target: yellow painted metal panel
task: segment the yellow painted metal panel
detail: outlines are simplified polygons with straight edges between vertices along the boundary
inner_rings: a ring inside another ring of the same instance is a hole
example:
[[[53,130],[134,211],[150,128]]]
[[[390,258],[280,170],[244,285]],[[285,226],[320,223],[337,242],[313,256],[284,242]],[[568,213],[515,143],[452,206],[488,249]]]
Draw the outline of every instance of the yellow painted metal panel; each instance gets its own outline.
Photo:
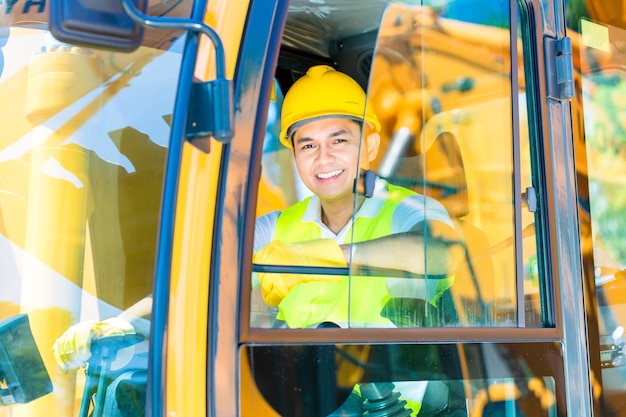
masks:
[[[212,239],[213,218],[220,154],[216,145],[211,153],[206,154],[186,142],[183,148],[182,163],[175,234],[175,245],[173,254],[168,333],[167,366],[167,416],[198,416],[206,414],[206,339],[210,258]]]
[[[167,353],[167,380],[166,407],[168,416],[197,416],[206,415],[206,403],[207,387],[206,362],[207,350],[206,341],[208,301],[208,280],[211,263],[211,247],[213,236],[213,220],[217,191],[217,182],[222,145],[212,140],[208,155],[186,142],[183,150],[174,241]],[[248,6],[248,1],[223,1],[210,2],[204,21],[217,31],[224,45],[227,76],[232,80]],[[200,45],[195,76],[205,81],[215,77],[215,65],[213,48],[208,39],[202,38]]]

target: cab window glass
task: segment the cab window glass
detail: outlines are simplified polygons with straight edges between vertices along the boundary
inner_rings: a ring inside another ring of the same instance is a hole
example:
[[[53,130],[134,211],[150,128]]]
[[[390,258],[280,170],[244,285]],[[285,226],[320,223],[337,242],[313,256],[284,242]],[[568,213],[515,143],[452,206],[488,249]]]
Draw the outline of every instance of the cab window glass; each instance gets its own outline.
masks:
[[[391,299],[388,305],[402,316],[415,307],[407,294],[414,292],[414,298],[425,300],[423,316],[434,313],[438,316],[428,325],[515,325],[517,298],[514,231],[514,173],[511,89],[509,4],[504,2],[492,4],[490,18],[462,14],[454,3],[442,11],[426,7],[412,7],[392,2],[384,15],[373,61],[369,95],[382,124],[380,156],[374,163],[374,169],[389,182],[411,189],[426,200],[416,219],[426,225],[447,220],[456,231],[451,238],[442,237],[457,253],[454,266],[447,271],[450,282],[414,279],[387,279]],[[425,231],[425,247],[434,246],[442,238],[434,231]],[[428,279],[441,274],[427,263],[424,273]],[[476,34],[489,38],[489,42],[476,42]],[[422,295],[419,286],[427,287]]]
[[[6,19],[16,19],[14,26],[0,26],[0,124],[4,127],[0,142],[0,226],[0,340],[2,405],[11,405],[8,414],[57,416],[86,415],[95,408],[116,403],[117,386],[127,414],[142,415],[146,380],[150,303],[143,305],[140,312],[123,314],[152,293],[162,183],[184,38],[180,32],[146,31],[146,43],[130,54],[93,49],[58,42],[43,25],[32,23],[43,16],[42,7],[15,5],[0,6]],[[96,407],[94,391],[99,378],[107,383],[124,374],[122,385],[112,384],[107,397],[101,384]],[[143,334],[126,341],[119,333]],[[107,349],[123,352],[118,362]],[[101,343],[96,336],[119,335]],[[102,322],[122,314],[125,320]],[[19,16],[20,11],[30,10],[31,16]],[[187,13],[178,9],[171,13]]]
[[[255,327],[314,327],[322,323],[346,327],[499,326],[511,327],[541,326],[537,261],[533,213],[523,196],[532,188],[521,40],[512,48],[509,2],[491,3],[489,16],[468,14],[455,1],[442,8],[391,2],[379,10],[377,27],[342,38],[340,50],[331,48],[336,70],[349,76],[366,91],[367,99],[358,113],[362,121],[356,127],[361,139],[349,222],[336,228],[332,218],[325,218],[324,203],[319,214],[320,229],[329,228],[333,233],[316,233],[313,240],[331,236],[335,242],[282,248],[285,259],[267,253],[255,257],[256,269],[260,263],[316,267],[315,271],[303,269],[269,279],[265,289],[254,272],[251,325]],[[270,105],[257,214],[280,211],[306,198],[320,199],[298,174],[298,150],[280,145],[281,124],[272,113],[283,105],[283,94],[315,64],[303,65],[289,71],[289,82],[285,82],[283,69],[278,74],[278,95]],[[328,178],[346,167],[333,155],[325,156]],[[281,295],[268,305],[267,300],[274,284],[281,287]],[[306,320],[283,321],[289,308]],[[312,240],[306,237],[295,239],[296,226],[289,235],[290,243]],[[293,250],[306,252],[308,256],[296,258],[286,254]],[[345,264],[335,248],[338,244],[345,255]],[[323,254],[321,263],[313,260],[315,252]],[[341,117],[353,117],[343,109]],[[306,281],[307,292],[298,284]]]
[[[559,396],[565,390],[562,370],[551,365],[562,360],[562,352],[558,344],[470,343],[461,345],[447,344],[423,345],[414,344],[344,345],[313,344],[299,345],[245,345],[240,352],[242,367],[241,386],[242,411],[261,412],[269,416],[358,416],[379,413],[379,415],[414,416],[424,415],[497,416],[511,417],[526,415],[551,417],[565,414],[563,403],[559,402]],[[471,361],[462,360],[467,355],[473,357]]]

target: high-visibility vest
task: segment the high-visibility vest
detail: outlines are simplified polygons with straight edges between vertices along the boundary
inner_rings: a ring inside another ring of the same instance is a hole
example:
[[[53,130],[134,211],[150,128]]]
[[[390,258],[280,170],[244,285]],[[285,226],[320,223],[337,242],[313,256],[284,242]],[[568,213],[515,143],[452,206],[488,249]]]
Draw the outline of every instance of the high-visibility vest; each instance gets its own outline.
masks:
[[[393,327],[393,323],[380,313],[390,298],[385,277],[361,276],[344,277],[338,282],[318,281],[303,283],[293,287],[279,305],[278,319],[285,320],[290,327],[308,327],[323,322],[331,322],[339,324],[348,324],[352,327]],[[405,198],[416,193],[405,188],[387,184],[388,195],[375,218],[357,217],[352,231],[348,231],[346,241],[337,243],[361,242],[390,235],[393,214],[398,204]],[[273,239],[289,242],[299,242],[317,239],[321,239],[321,230],[315,222],[302,220],[310,201],[310,197],[284,210],[278,218]],[[438,286],[437,293],[429,300],[432,304],[451,284],[452,279],[447,279]]]

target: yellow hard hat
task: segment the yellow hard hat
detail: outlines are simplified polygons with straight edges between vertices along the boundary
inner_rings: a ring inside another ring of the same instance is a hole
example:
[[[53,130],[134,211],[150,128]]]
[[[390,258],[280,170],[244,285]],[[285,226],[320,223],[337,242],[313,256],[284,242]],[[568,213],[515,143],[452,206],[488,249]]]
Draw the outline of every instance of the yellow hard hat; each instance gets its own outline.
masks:
[[[352,118],[358,120],[364,120],[370,123],[376,132],[380,132],[380,123],[367,99],[366,94],[358,83],[349,76],[326,65],[318,65],[310,68],[305,75],[298,79],[288,91],[284,99],[282,108],[280,141],[287,147],[292,148],[291,134],[303,122],[319,118],[336,116]]]

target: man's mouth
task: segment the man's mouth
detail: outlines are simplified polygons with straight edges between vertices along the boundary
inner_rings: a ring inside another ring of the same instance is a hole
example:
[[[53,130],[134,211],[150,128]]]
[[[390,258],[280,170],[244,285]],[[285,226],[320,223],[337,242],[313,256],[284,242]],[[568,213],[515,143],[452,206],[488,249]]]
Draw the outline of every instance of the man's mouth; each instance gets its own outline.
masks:
[[[320,179],[328,179],[339,175],[345,170],[337,169],[339,170],[330,171],[330,172],[319,173],[315,176]]]

